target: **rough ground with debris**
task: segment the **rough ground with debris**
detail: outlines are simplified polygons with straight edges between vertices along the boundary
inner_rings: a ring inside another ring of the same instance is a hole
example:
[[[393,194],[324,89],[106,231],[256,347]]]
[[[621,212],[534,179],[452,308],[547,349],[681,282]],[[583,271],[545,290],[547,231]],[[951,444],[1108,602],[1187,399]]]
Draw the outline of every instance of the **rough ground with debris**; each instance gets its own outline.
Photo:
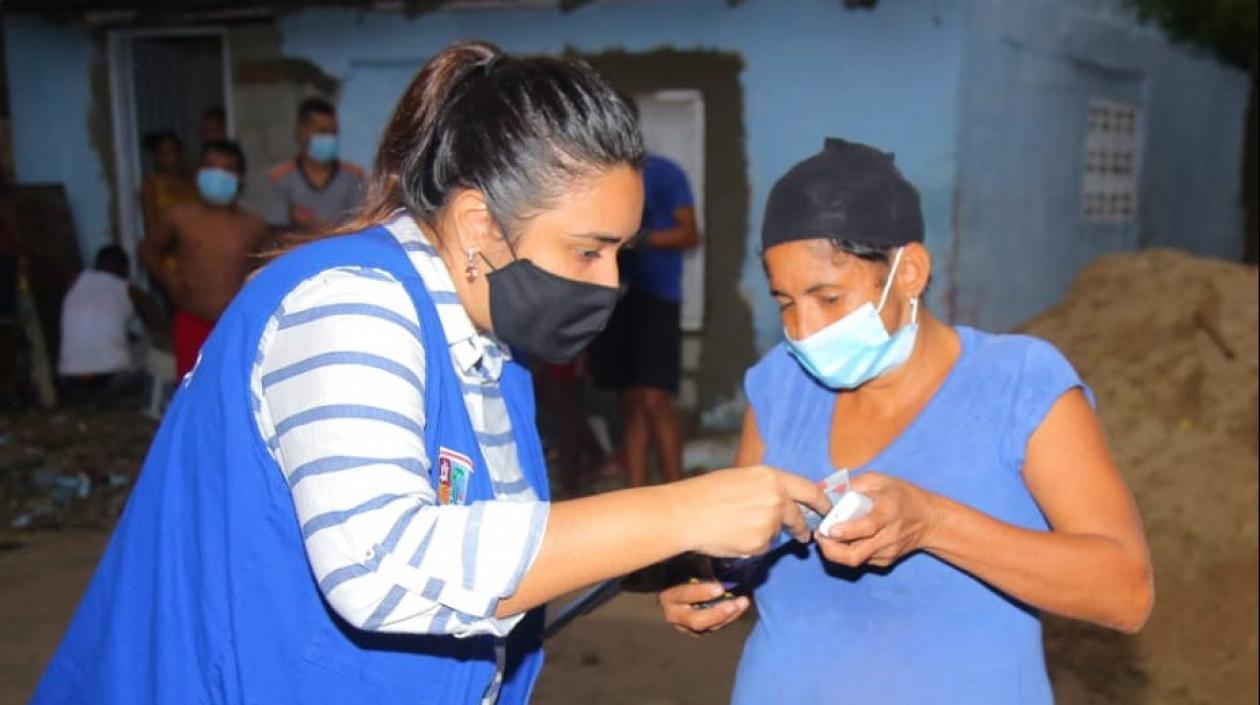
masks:
[[[33,411],[0,417],[0,704],[25,703],[39,675],[63,631],[109,536],[108,532],[122,506],[156,426],[139,412],[137,404],[85,404],[49,412]]]
[[[1047,619],[1047,650],[1059,703],[1141,705],[1254,702],[1259,683],[1257,673],[1257,456],[1257,269],[1163,251],[1104,257],[1083,272],[1061,304],[1028,324],[1025,330],[1057,343],[1092,386],[1116,456],[1143,513],[1156,567],[1157,607],[1145,631],[1135,638],[1056,619]],[[78,407],[53,413],[31,413],[0,419],[0,527],[26,516],[27,529],[0,528],[0,705],[24,702],[61,633],[107,539],[107,531],[145,450],[154,425],[129,407]],[[627,594],[573,625],[553,641],[534,702],[544,705],[597,702],[612,705],[714,705],[727,702],[737,659],[752,618],[702,639],[681,636],[663,624],[651,595]]]

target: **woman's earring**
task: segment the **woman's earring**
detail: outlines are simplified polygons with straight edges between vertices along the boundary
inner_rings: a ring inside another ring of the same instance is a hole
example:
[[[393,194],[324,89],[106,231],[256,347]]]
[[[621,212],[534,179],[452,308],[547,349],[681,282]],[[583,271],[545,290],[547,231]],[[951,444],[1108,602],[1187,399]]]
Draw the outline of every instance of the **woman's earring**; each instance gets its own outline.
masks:
[[[466,252],[467,261],[465,269],[465,274],[466,280],[470,283],[474,281],[479,274],[479,266],[477,260],[477,251],[474,249],[468,249]]]

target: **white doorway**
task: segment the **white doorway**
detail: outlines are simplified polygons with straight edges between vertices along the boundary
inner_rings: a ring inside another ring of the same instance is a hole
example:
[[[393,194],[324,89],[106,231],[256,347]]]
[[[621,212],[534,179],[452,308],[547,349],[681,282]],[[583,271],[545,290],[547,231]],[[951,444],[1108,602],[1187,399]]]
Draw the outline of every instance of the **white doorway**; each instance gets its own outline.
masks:
[[[170,130],[182,139],[187,167],[194,169],[199,154],[198,127],[202,111],[220,105],[224,111],[228,135],[233,134],[230,61],[224,29],[217,26],[151,30],[115,30],[108,35],[108,48],[115,155],[116,201],[118,208],[120,242],[134,258],[135,246],[143,235],[143,220],[138,199],[140,185],[150,166],[144,150],[144,137],[159,130]]]

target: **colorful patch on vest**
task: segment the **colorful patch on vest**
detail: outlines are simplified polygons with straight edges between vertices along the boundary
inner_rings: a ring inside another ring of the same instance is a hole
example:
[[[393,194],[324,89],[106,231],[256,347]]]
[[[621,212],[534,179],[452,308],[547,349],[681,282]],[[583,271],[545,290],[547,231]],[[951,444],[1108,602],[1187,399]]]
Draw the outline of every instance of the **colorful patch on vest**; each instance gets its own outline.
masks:
[[[439,480],[438,499],[440,504],[465,504],[473,471],[473,462],[468,456],[441,446],[438,459]]]

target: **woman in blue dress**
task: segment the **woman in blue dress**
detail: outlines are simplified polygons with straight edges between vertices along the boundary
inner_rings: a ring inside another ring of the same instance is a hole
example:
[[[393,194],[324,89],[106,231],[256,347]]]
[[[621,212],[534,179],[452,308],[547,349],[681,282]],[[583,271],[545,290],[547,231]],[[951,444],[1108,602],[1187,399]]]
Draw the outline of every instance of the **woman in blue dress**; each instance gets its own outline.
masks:
[[[801,539],[809,539],[797,500],[826,512],[827,502],[811,481],[768,468],[735,469],[667,485],[551,503],[534,418],[532,387],[519,355],[558,363],[573,356],[602,328],[617,298],[616,250],[637,232],[642,208],[642,141],[632,111],[590,67],[564,59],[509,57],[488,44],[473,42],[447,47],[426,64],[404,93],[384,131],[367,200],[356,221],[268,263],[230,304],[172,402],[98,570],[33,698],[38,705],[414,704],[525,704],[542,664],[540,606],[553,597],[691,550],[720,555],[760,553],[785,524]]]
[[[787,543],[762,558],[746,579],[758,616],[739,665],[733,701],[742,705],[769,703],[1000,704],[1053,702],[1042,650],[1040,615],[1043,611],[1132,633],[1142,627],[1153,605],[1152,573],[1142,525],[1130,494],[1112,460],[1088,389],[1060,353],[1046,341],[1019,335],[997,335],[941,322],[921,303],[932,274],[917,192],[897,171],[891,156],[863,145],[830,138],[820,153],[798,164],[775,185],[768,200],[763,231],[764,264],[787,338],[746,373],[745,388],[749,404],[736,463],[763,462],[821,480],[840,468],[852,471],[852,488],[874,502],[869,514],[833,527],[812,546]],[[697,609],[723,593],[723,585],[708,582],[675,587],[660,594],[666,618],[682,630],[696,635],[724,627],[750,606],[746,595]]]

